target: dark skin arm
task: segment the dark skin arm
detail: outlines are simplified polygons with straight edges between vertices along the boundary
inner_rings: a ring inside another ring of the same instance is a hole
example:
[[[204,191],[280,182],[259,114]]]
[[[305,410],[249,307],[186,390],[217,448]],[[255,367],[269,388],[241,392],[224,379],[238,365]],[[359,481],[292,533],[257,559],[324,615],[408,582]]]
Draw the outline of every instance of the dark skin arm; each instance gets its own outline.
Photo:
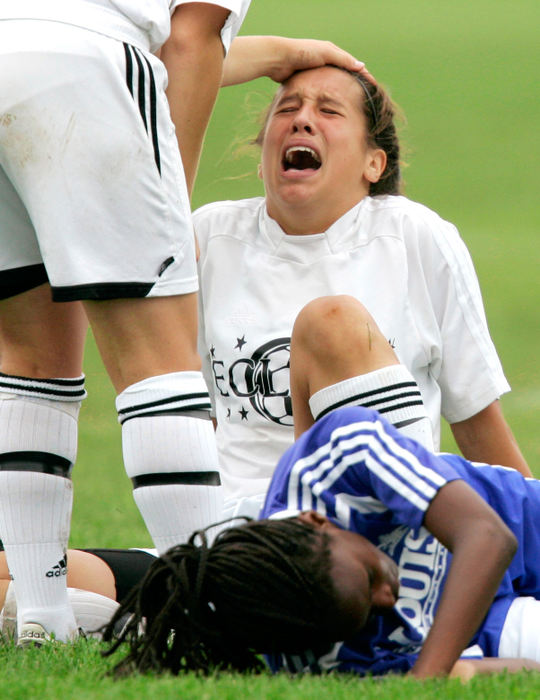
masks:
[[[454,555],[438,609],[433,624],[411,673],[415,677],[421,678],[449,674],[462,652],[468,645],[490,607],[503,575],[514,555],[517,547],[515,537],[492,508],[470,487],[464,481],[458,480],[449,483],[442,487],[427,510],[424,525]]]

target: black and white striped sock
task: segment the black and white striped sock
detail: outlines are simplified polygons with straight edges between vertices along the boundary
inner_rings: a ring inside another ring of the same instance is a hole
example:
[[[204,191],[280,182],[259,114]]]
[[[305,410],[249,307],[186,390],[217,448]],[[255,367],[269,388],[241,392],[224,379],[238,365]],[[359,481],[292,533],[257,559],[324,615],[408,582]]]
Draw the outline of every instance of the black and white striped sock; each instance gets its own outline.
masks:
[[[418,386],[412,375],[404,365],[397,364],[381,368],[365,374],[350,378],[324,388],[311,396],[309,402],[312,415],[317,419],[338,408],[345,406],[362,406],[376,410],[405,435],[415,439],[429,449],[433,449],[432,427]]]
[[[116,403],[122,430],[124,462],[127,474],[132,479],[135,500],[159,553],[163,553],[172,546],[186,541],[194,530],[204,527],[220,519],[222,510],[222,493],[214,431],[209,412],[211,405],[206,385],[200,372],[186,371],[151,377],[129,387],[117,397]]]
[[[81,402],[87,395],[84,386],[85,375],[75,378],[62,378],[40,379],[8,375],[0,372],[0,393],[6,393],[32,398],[71,402]]]
[[[66,591],[66,564],[65,555],[68,541],[72,502],[72,485],[70,473],[77,451],[77,423],[81,399],[85,397],[84,377],[72,379],[36,379],[0,374],[0,530],[17,597],[19,625],[28,621],[40,623],[49,633],[54,633],[58,639],[66,641],[76,634],[77,629]]]

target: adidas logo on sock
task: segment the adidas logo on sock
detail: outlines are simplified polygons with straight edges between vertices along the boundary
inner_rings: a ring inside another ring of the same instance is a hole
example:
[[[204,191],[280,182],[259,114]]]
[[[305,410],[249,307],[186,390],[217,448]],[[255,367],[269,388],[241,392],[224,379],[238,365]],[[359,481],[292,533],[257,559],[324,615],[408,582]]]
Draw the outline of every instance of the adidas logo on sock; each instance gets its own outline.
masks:
[[[46,572],[46,577],[56,577],[63,576],[67,575],[67,560],[65,555],[58,563],[52,567],[52,569]]]

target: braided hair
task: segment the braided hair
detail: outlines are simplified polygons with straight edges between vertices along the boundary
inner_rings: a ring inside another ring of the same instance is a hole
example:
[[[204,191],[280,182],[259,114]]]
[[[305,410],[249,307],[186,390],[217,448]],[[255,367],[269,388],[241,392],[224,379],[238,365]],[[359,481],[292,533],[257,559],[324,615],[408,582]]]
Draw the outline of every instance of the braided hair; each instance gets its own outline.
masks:
[[[143,579],[121,606],[105,630],[104,639],[112,643],[104,655],[110,655],[126,641],[129,647],[128,655],[115,667],[118,676],[133,671],[169,671],[175,674],[191,671],[207,673],[217,669],[240,671],[261,671],[265,668],[258,655],[262,653],[299,653],[308,648],[321,655],[340,637],[335,625],[335,594],[330,575],[330,555],[327,535],[294,518],[280,520],[252,521],[222,531],[210,547],[205,529],[194,533],[187,544],[174,547],[154,562]],[[121,634],[113,641],[115,627],[128,611],[132,613]]]

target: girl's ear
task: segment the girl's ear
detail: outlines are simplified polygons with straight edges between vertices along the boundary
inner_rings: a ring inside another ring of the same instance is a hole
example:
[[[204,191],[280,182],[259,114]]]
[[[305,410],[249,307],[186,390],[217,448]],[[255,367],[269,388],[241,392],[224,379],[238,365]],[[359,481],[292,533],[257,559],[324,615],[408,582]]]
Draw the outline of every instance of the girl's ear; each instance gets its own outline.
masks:
[[[320,529],[331,522],[324,516],[320,514],[315,511],[311,510],[302,512],[298,517],[299,520],[304,523],[310,525],[316,529]]]
[[[387,160],[386,152],[382,149],[377,148],[377,149],[370,150],[364,171],[364,176],[370,183],[374,183],[378,182],[384,171],[386,166]]]
[[[257,167],[257,175],[260,180],[262,180],[262,165],[260,162]]]

